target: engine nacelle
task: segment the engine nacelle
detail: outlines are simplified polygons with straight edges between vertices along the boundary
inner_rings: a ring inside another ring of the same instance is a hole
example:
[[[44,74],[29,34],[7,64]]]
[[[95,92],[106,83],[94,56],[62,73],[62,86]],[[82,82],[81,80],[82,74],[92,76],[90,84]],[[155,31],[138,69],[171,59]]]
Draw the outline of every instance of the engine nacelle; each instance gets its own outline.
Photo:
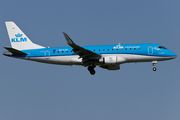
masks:
[[[106,64],[112,64],[117,63],[117,57],[115,56],[107,56],[109,57],[104,57],[103,60],[105,61],[102,61]]]
[[[105,69],[112,70],[119,70],[120,69],[120,65],[115,64],[113,65],[101,66],[100,67]]]
[[[120,63],[118,64],[123,63],[126,61],[124,58],[115,56],[106,56],[102,58],[98,61],[105,64],[115,64]]]

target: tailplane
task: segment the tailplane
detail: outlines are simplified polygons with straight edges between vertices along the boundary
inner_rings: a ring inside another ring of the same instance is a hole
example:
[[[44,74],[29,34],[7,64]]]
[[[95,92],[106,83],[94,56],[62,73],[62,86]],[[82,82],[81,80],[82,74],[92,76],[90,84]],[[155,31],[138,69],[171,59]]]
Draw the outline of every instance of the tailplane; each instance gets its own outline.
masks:
[[[19,50],[35,49],[38,49],[43,48],[45,47],[36,44],[31,41],[21,30],[14,22],[5,22],[9,37],[12,48]]]
[[[6,49],[10,52],[14,54],[23,55],[27,55],[27,53],[21,51],[10,47],[3,47]],[[6,53],[7,53],[7,52],[6,51]]]

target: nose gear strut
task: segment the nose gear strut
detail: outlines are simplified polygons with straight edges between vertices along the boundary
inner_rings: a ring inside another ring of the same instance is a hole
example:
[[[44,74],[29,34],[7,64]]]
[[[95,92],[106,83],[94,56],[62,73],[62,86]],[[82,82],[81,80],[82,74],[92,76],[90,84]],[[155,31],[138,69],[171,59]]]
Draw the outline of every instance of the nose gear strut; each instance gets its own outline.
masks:
[[[157,61],[152,61],[153,71],[156,71],[157,69],[155,66],[156,63],[157,65]]]

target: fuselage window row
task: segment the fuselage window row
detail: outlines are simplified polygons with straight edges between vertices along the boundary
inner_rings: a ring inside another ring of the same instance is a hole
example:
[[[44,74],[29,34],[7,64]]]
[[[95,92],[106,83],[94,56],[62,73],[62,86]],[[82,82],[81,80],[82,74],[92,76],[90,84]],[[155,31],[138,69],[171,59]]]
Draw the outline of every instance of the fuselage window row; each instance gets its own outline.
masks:
[[[53,50],[53,54],[54,53],[57,51],[58,54],[59,52],[59,50]],[[123,49],[122,48],[120,49],[116,49],[116,51],[121,50],[122,52]],[[129,48],[129,50],[132,50],[132,48]],[[97,51],[95,49],[92,51]],[[73,52],[71,49],[71,54]],[[128,49],[126,48],[124,49],[126,50]],[[133,49],[136,50],[136,48]],[[139,48],[138,48],[139,50],[141,49]],[[101,49],[98,50],[101,51]],[[105,49],[102,50],[105,51]],[[109,51],[109,49],[106,50]],[[114,51],[114,49],[111,50]],[[64,53],[64,51],[61,52]],[[68,51],[65,52],[68,53]],[[90,51],[91,51],[91,50],[90,49]]]

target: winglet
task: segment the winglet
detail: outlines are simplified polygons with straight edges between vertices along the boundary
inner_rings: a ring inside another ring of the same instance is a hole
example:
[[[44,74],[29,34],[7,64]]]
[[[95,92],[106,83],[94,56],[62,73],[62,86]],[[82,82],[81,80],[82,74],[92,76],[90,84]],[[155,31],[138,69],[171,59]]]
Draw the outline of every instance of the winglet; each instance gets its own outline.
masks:
[[[70,45],[75,44],[68,35],[64,32],[63,33],[68,44],[68,45],[72,46]]]
[[[63,33],[64,35],[68,45],[72,47],[75,54],[77,54],[81,57],[78,58],[81,58],[86,59],[84,58],[93,59],[100,59],[102,56],[96,53],[86,49],[82,47],[75,44],[68,35],[64,32]]]

